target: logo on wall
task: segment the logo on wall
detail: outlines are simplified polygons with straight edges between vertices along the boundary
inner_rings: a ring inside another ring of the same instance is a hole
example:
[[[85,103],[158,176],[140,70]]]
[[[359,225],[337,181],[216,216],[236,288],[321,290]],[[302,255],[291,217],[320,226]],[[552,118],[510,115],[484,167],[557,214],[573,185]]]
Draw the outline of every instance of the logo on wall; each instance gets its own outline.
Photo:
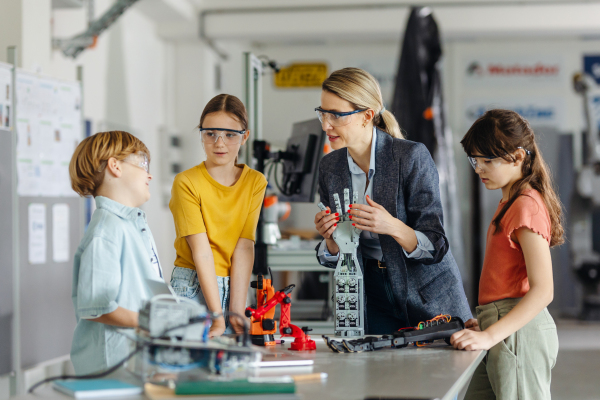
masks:
[[[473,75],[482,76],[484,73],[483,69],[479,63],[478,62],[474,62],[470,64],[467,69],[467,74],[471,76]]]
[[[478,85],[483,84],[509,85],[512,84],[519,85],[524,83],[558,81],[563,75],[561,58],[555,57],[542,57],[536,58],[528,57],[524,58],[514,57],[505,57],[503,58],[485,58],[469,59],[465,60],[464,68],[467,82]]]
[[[499,108],[509,109],[516,112],[530,122],[552,122],[556,117],[556,112],[555,108],[551,106],[521,105],[515,105],[511,107],[496,107]],[[481,116],[488,110],[495,108],[490,105],[478,105],[467,108],[466,113],[467,118],[474,121]]]
[[[584,56],[584,72],[593,77],[597,84],[600,85],[600,55],[595,55],[593,56]]]
[[[513,98],[503,99],[499,101],[496,99],[470,99],[466,101],[464,110],[465,124],[467,128],[478,118],[490,109],[506,109],[514,111],[529,121],[533,127],[553,127],[559,130],[563,128],[564,120],[564,99],[559,97],[539,98],[535,97],[533,98]]]

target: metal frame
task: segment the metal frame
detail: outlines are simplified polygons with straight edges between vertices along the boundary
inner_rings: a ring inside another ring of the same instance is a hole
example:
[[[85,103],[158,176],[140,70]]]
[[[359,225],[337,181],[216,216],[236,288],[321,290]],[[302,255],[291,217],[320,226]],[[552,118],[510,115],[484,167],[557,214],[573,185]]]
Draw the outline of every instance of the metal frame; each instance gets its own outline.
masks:
[[[19,239],[20,235],[19,226],[19,197],[17,191],[17,152],[16,93],[16,83],[18,56],[18,50],[16,46],[8,47],[7,54],[8,61],[13,65],[12,74],[12,103],[11,118],[12,122],[11,131],[12,158],[11,163],[13,168],[12,181],[12,225],[13,259],[13,313],[12,364],[13,372],[11,386],[11,396],[24,394],[23,379],[23,375],[21,367],[21,355],[20,350],[21,346],[20,331],[20,256],[19,252],[20,246]]]
[[[252,157],[252,146],[253,140],[262,140],[262,80],[263,68],[262,63],[252,52],[244,52],[244,99],[248,114],[250,135],[246,143],[242,152],[242,162],[252,167],[251,163]]]

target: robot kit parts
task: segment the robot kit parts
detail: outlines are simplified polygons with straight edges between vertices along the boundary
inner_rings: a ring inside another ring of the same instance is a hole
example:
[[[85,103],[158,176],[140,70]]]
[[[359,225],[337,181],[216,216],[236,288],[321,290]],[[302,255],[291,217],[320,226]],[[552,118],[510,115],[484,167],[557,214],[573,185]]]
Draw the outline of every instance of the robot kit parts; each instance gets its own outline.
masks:
[[[257,290],[257,304],[250,307],[247,307],[245,313],[247,317],[251,318],[251,340],[254,345],[267,346],[275,345],[274,333],[277,331],[277,323],[274,319],[276,305],[281,304],[279,330],[281,336],[296,338],[295,339],[288,350],[316,350],[316,343],[307,334],[311,329],[305,327],[301,329],[295,325],[291,324],[290,312],[291,304],[290,294],[296,285],[292,284],[279,291],[275,292],[270,279],[265,279],[263,275],[258,275],[257,280],[251,282],[251,287]]]

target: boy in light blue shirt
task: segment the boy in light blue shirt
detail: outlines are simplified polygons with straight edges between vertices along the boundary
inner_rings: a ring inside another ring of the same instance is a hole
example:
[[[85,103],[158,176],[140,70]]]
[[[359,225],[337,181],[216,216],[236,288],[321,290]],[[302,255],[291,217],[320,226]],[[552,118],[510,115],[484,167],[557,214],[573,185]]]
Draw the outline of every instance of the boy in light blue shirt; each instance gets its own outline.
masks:
[[[152,293],[146,282],[151,279],[164,282],[155,244],[143,211],[138,208],[150,199],[149,184],[152,178],[149,172],[150,155],[146,146],[138,139],[127,132],[112,131],[98,133],[82,141],[75,151],[70,163],[69,170],[73,189],[82,196],[94,196],[97,207],[85,234],[75,254],[73,274],[72,297],[77,321],[71,349],[71,360],[78,375],[88,374],[105,370],[116,364],[128,355],[129,347],[126,338],[116,331],[121,328],[134,328],[138,326],[138,312],[144,300],[152,298]]]

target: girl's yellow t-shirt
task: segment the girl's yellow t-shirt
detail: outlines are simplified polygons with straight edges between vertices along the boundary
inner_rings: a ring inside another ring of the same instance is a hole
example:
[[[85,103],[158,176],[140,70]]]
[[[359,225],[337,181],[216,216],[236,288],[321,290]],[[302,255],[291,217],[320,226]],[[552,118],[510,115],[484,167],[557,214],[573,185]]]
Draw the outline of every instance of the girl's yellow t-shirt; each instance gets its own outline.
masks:
[[[254,240],[260,212],[264,198],[267,181],[263,174],[244,165],[242,173],[238,181],[231,187],[222,185],[210,176],[203,161],[203,163],[180,173],[176,176],[173,184],[169,206],[174,218],[176,237],[174,245],[176,252],[175,266],[195,269],[192,253],[185,236],[206,232],[212,249],[217,276],[230,276],[231,259],[239,238]]]

